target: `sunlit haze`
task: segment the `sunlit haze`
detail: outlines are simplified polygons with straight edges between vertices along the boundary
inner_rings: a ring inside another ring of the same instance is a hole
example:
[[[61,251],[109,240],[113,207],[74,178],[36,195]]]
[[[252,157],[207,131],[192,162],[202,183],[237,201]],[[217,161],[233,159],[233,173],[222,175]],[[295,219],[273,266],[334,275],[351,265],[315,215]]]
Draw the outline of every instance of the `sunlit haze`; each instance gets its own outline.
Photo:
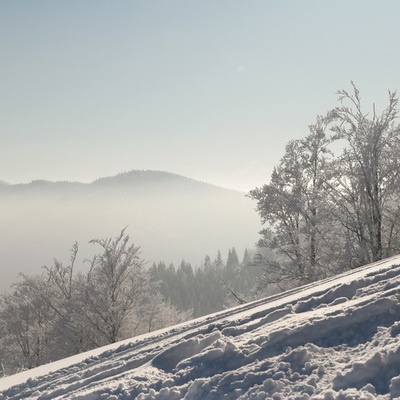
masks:
[[[306,135],[315,118],[337,104],[336,90],[349,87],[352,79],[358,85],[367,107],[373,102],[382,107],[386,104],[387,90],[399,89],[400,54],[398,50],[400,3],[396,1],[341,0],[332,2],[314,0],[296,1],[160,1],[37,1],[32,2],[2,1],[0,5],[0,133],[0,179],[13,184],[38,179],[90,182],[100,177],[137,169],[147,169],[168,171],[222,186],[246,191],[266,182],[274,166],[282,155],[288,140]]]

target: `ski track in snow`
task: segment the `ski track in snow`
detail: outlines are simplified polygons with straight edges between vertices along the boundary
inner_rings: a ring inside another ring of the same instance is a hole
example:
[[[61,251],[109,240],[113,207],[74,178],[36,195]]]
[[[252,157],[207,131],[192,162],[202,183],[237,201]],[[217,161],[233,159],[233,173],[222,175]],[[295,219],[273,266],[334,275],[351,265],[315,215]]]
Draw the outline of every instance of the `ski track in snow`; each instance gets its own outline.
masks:
[[[49,399],[115,400],[119,399],[156,400],[197,400],[328,399],[391,399],[400,397],[400,257],[394,257],[332,278],[155,332],[127,340],[8,377],[0,379],[0,399]]]

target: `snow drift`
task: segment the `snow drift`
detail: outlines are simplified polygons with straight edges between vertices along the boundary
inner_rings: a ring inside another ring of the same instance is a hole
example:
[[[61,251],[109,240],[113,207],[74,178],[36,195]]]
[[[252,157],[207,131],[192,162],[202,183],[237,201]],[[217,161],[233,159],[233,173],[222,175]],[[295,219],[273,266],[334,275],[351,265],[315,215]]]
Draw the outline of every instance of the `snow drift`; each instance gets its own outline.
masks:
[[[400,397],[400,257],[394,257],[321,282],[312,284],[153,333],[141,336],[15,375],[0,379],[0,399],[103,399],[107,400],[126,399],[148,400],[253,399],[390,399]]]

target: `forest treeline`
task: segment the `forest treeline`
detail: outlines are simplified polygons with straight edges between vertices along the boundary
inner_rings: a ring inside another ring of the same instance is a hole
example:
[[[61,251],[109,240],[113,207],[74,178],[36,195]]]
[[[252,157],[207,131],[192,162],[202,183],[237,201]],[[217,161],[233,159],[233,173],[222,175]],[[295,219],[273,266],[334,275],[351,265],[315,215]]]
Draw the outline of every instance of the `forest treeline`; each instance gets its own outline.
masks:
[[[24,275],[13,285],[11,291],[0,296],[0,359],[3,375],[7,375],[132,337],[220,310],[228,306],[250,299],[257,277],[257,268],[250,266],[250,254],[246,250],[242,264],[234,248],[229,251],[226,264],[219,253],[215,261],[206,256],[204,265],[196,268],[183,261],[178,268],[171,264],[167,267],[161,262],[149,268],[141,258],[139,247],[132,243],[124,229],[117,238],[95,239],[90,242],[99,250],[88,263],[87,273],[75,271],[79,245],[73,244],[70,261],[67,266],[56,259],[51,267],[44,267],[41,274],[32,276]]]
[[[400,248],[400,181],[399,177],[400,129],[398,122],[398,98],[395,92],[389,92],[388,106],[379,114],[374,105],[369,112],[364,111],[359,90],[352,82],[352,92],[342,90],[337,93],[342,105],[332,109],[323,116],[318,116],[315,123],[309,126],[309,134],[305,138],[291,141],[287,144],[285,153],[279,164],[274,169],[269,183],[250,192],[250,196],[257,201],[257,209],[265,226],[261,233],[260,246],[269,248],[275,253],[275,259],[259,258],[259,263],[266,268],[260,285],[275,286],[284,289],[310,282],[396,254]]]
[[[172,263],[167,267],[165,263],[161,262],[152,266],[151,271],[152,279],[159,283],[159,290],[163,297],[180,311],[192,310],[193,318],[219,311],[227,307],[243,303],[257,297],[256,285],[262,274],[262,267],[253,264],[254,252],[246,249],[241,262],[234,247],[228,251],[227,260],[223,260],[219,251],[214,261],[207,255],[202,266],[198,268],[193,268],[190,263],[183,261],[177,269]]]

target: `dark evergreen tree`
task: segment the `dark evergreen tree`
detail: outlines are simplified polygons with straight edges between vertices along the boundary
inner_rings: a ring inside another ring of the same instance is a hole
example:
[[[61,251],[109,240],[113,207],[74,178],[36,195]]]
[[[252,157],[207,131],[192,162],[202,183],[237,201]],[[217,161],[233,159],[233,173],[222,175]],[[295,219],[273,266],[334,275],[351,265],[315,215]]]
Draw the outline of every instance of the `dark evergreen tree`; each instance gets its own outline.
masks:
[[[215,265],[218,270],[222,268],[224,264],[222,258],[220,250],[218,250],[218,252],[217,256],[215,260]]]

